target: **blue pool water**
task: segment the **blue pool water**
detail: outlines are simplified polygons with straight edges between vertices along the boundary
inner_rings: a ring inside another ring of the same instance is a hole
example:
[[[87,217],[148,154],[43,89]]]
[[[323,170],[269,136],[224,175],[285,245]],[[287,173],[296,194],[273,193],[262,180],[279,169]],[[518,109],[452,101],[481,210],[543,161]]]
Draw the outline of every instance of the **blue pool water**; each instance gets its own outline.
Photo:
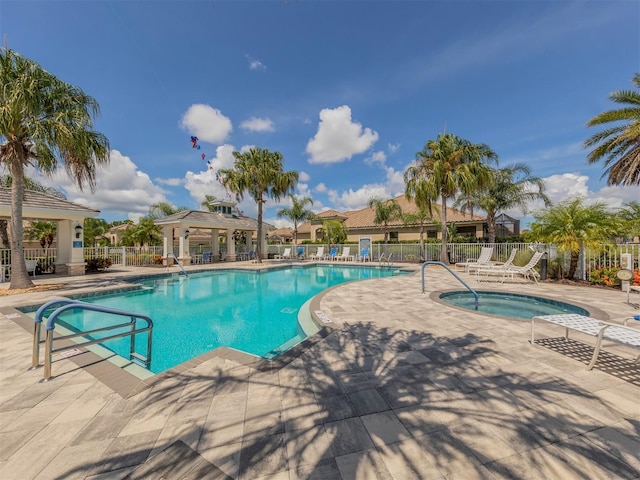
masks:
[[[500,316],[530,319],[535,316],[570,313],[588,316],[589,312],[582,308],[567,303],[539,297],[509,293],[491,292],[478,292],[479,299],[477,311]],[[457,307],[475,311],[475,298],[470,291],[459,291],[457,292],[449,292],[441,294],[439,298],[443,301]]]
[[[304,303],[324,289],[344,282],[389,276],[398,273],[396,269],[373,267],[359,267],[331,265],[316,265],[263,271],[225,270],[194,273],[187,276],[170,276],[138,281],[143,289],[111,295],[100,295],[82,299],[84,301],[147,315],[154,321],[151,372],[161,372],[218,347],[225,346],[266,358],[273,358],[287,348],[304,339],[306,335],[298,325],[298,312]],[[62,314],[59,324],[84,331],[115,324],[113,318],[100,313],[86,311]],[[108,341],[103,345],[128,359],[131,341],[127,337]],[[136,351],[144,354],[146,350],[146,334],[136,335]]]

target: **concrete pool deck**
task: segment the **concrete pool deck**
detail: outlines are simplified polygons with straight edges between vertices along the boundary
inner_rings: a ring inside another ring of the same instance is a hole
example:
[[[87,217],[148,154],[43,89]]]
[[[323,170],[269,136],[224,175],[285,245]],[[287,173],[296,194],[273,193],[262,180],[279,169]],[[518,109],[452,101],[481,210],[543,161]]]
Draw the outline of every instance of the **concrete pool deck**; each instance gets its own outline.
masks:
[[[574,334],[572,342],[558,341],[563,329],[549,325],[536,326],[537,338],[552,337],[541,344],[529,344],[530,323],[463,311],[432,300],[430,293],[461,288],[460,283],[441,269],[430,267],[426,271],[426,293],[421,295],[421,275],[417,274],[342,284],[322,294],[315,304],[331,322],[329,332],[287,364],[261,371],[241,362],[214,355],[204,361],[173,372],[127,398],[69,359],[55,359],[52,380],[42,384],[42,368],[30,371],[32,335],[10,318],[12,307],[40,304],[54,296],[121,287],[125,277],[149,273],[149,269],[124,268],[86,277],[36,278],[36,283],[64,283],[64,289],[0,297],[0,479],[82,479],[193,478],[271,480],[318,479],[404,479],[640,478],[640,366],[632,364],[639,351],[606,344],[594,371],[586,370],[594,339]],[[590,307],[614,321],[640,313],[625,303],[626,293],[616,290],[553,284],[475,282],[475,277],[460,274],[473,288],[542,296]],[[256,267],[246,261],[211,268]]]

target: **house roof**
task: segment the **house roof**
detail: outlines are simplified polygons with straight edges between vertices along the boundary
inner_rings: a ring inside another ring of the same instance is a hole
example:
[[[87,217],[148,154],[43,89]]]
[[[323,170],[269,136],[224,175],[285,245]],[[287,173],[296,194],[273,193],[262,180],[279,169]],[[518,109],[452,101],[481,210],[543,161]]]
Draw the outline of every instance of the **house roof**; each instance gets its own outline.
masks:
[[[97,217],[100,211],[89,208],[52,195],[30,190],[25,190],[22,204],[23,208],[23,218],[29,218],[55,220],[67,219],[78,220],[90,217]],[[7,187],[0,187],[0,217],[11,217],[11,189]]]
[[[291,228],[287,227],[283,227],[275,230],[272,230],[268,232],[269,237],[273,237],[277,236],[282,238],[291,237],[293,236],[293,231]],[[299,228],[298,231],[300,231]]]
[[[328,210],[317,215],[317,218],[345,218],[344,225],[349,229],[380,227],[374,223],[375,215],[375,208],[366,207],[366,208],[341,213],[334,210]],[[447,208],[447,221],[458,223],[475,223],[485,221],[486,217],[463,212],[452,208]],[[407,199],[405,195],[401,195],[395,198],[404,213],[413,213],[417,211],[417,207],[414,202]],[[310,222],[306,222],[298,228],[299,232],[308,231],[311,227]],[[387,224],[390,226],[404,226],[403,220],[398,220]],[[434,215],[438,218],[438,213],[434,211]]]
[[[219,213],[191,210],[184,210],[171,215],[154,220],[155,225],[185,225],[196,228],[206,228],[210,229],[214,228],[225,229],[232,229],[252,231],[257,230],[258,225],[257,220],[249,217],[240,216],[236,217],[230,217]],[[266,223],[262,225],[269,227]]]

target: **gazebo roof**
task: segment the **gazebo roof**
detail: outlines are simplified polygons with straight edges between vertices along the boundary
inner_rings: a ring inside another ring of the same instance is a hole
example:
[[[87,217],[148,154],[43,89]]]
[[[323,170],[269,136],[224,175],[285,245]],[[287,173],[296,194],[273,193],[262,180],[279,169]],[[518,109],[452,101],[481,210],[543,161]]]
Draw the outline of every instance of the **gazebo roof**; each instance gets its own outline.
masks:
[[[101,211],[88,208],[83,206],[55,196],[35,191],[25,190],[23,200],[23,218],[32,218],[53,220],[68,219],[83,219],[89,217],[96,217]],[[11,217],[11,189],[6,187],[0,187],[0,217]]]
[[[253,231],[257,230],[258,225],[257,220],[249,217],[239,216],[227,216],[219,213],[190,210],[186,210],[171,215],[154,220],[155,225],[182,225],[195,228],[222,229],[228,229]]]

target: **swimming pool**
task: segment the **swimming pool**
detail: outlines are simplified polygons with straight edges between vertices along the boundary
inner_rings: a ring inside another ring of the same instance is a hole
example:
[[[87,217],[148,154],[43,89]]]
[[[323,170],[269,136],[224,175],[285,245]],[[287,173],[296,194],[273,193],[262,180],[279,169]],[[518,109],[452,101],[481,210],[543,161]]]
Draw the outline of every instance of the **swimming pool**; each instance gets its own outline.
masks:
[[[298,324],[298,315],[303,304],[326,288],[351,281],[390,276],[400,272],[395,268],[329,265],[313,265],[256,271],[242,270],[221,270],[193,273],[188,276],[164,276],[136,281],[142,288],[127,292],[87,297],[83,301],[148,315],[154,320],[152,359],[150,370],[156,374],[218,347],[224,346],[265,358],[274,358],[282,352],[306,338],[307,334]],[[58,323],[72,330],[86,331],[113,324],[113,319],[95,312],[82,311],[62,314]],[[128,338],[121,338],[101,344],[125,358],[129,357],[130,342]],[[136,339],[136,350],[142,354],[146,348],[146,341],[141,337]]]
[[[501,316],[525,319],[529,319],[538,315],[549,315],[567,313],[573,313],[589,317],[589,312],[583,308],[563,302],[535,296],[487,291],[477,292],[479,296],[478,308],[475,307],[475,298],[471,292],[466,291],[440,293],[439,299],[446,303],[460,308]]]

